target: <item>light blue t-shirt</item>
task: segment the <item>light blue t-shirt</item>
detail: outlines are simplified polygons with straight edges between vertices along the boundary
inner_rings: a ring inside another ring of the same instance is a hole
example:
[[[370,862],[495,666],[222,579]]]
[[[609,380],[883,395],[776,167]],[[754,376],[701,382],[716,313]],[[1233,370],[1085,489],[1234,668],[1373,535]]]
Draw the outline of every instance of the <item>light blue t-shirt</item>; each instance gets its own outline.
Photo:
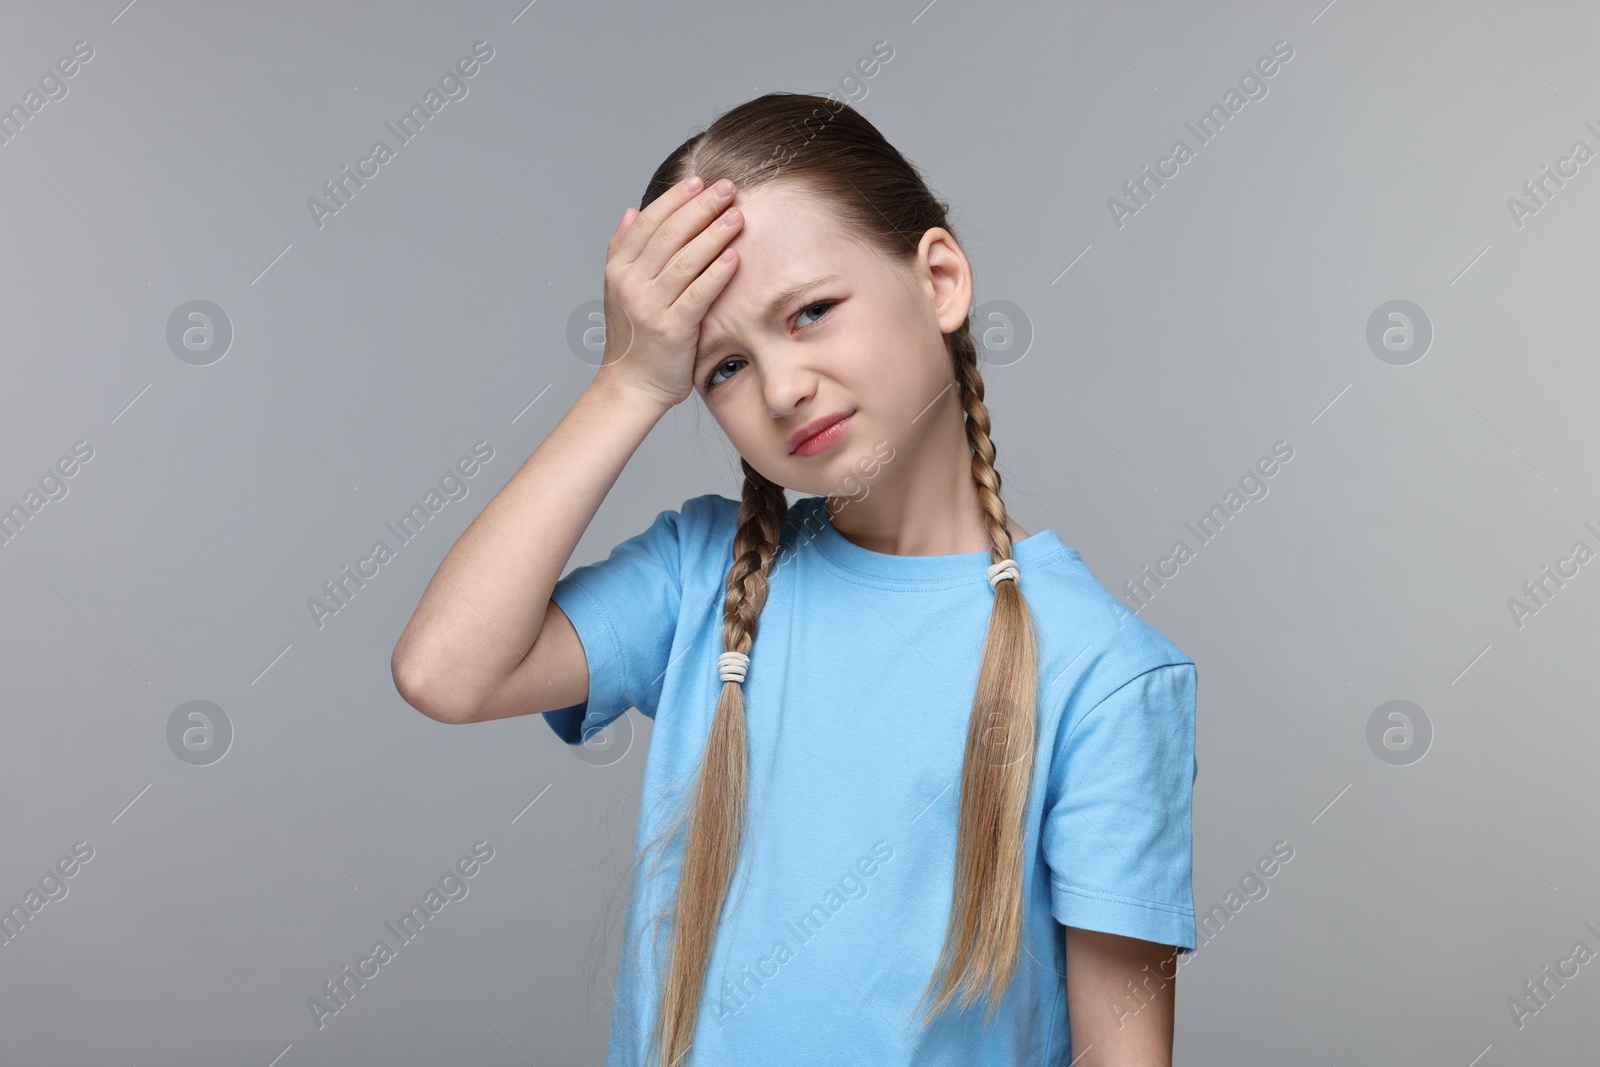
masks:
[[[965,1013],[954,1006],[917,1034],[912,1013],[939,957],[951,901],[961,769],[990,603],[987,551],[943,556],[896,556],[859,548],[834,529],[819,496],[791,506],[743,685],[749,748],[747,835],[716,936],[689,1067],[873,1064],[877,1067],[1065,1064],[1070,1058],[1063,924],[1194,950],[1196,937],[1191,880],[1196,668],[1190,657],[1105,590],[1075,551],[1046,529],[1014,544],[1021,589],[1033,614],[1040,648],[1037,746],[1025,838],[1023,951],[999,1012],[986,1028],[983,998]],[[739,502],[706,494],[660,514],[648,529],[562,578],[551,594],[581,638],[590,672],[588,701],[544,715],[561,740],[579,745],[632,706],[653,719],[635,848],[660,832],[698,769],[719,692],[721,613]],[[641,940],[646,921],[673,900],[682,838],[653,882],[635,865],[606,1067],[643,1066],[672,919]]]

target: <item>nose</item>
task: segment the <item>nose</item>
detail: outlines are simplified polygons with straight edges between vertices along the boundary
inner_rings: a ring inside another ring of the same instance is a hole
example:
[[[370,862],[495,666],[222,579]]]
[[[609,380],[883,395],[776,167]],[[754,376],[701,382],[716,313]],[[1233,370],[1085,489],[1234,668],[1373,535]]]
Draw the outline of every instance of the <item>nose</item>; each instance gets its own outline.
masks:
[[[805,367],[804,362],[789,355],[780,355],[765,361],[763,380],[764,398],[771,417],[780,418],[792,415],[799,410],[813,397],[816,390],[816,374]]]

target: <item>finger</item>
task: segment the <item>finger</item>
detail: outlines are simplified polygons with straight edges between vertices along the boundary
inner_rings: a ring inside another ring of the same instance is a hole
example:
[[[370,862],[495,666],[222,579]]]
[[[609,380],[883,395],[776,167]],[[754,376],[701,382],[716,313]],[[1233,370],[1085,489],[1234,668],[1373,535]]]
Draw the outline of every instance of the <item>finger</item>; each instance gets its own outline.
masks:
[[[607,250],[608,258],[615,254],[617,248],[630,226],[632,219],[637,216],[637,210],[630,207],[624,210],[621,220],[608,241]]]
[[[676,304],[683,293],[696,283],[697,279],[717,260],[741,229],[744,215],[738,207],[729,207],[701,231],[666,264],[652,283],[660,298],[670,304]]]
[[[617,250],[618,261],[628,265],[636,260],[657,228],[681,206],[701,190],[703,183],[698,176],[693,175],[677,183],[637,214],[631,222]]]
[[[708,266],[705,270],[696,276],[672,306],[685,317],[697,323],[701,322],[709,306],[725,288],[737,269],[739,261],[737,250],[730,247],[723,250]]]
[[[733,202],[737,192],[729,182],[726,192],[719,192],[715,186],[706,189],[682,204],[657,227],[633,262],[634,270],[653,280],[660,280],[665,266],[676,257],[685,246],[700,233]]]

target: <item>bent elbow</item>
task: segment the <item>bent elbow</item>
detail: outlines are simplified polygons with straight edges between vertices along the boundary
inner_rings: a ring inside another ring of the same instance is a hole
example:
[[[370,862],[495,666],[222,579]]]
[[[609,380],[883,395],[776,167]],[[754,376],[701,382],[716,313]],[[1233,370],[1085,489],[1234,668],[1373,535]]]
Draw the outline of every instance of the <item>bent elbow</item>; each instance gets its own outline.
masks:
[[[414,668],[396,658],[391,660],[391,675],[397,692],[406,703],[425,716],[438,722],[449,725],[461,725],[475,721],[471,709],[458,702],[451,702],[442,698]]]

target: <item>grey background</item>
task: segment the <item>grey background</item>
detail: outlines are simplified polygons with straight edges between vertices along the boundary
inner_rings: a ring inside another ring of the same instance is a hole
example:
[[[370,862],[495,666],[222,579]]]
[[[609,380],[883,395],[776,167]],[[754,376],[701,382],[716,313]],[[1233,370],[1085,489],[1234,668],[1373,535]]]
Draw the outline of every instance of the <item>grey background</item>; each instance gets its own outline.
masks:
[[[773,88],[848,95],[952,202],[982,300],[1012,301],[1033,341],[986,368],[1006,502],[1027,530],[1056,529],[1113,591],[1155,562],[1280,439],[1295,456],[1141,611],[1200,665],[1194,897],[1205,913],[1280,839],[1296,854],[1180,972],[1177,1063],[1570,1065],[1593,1060],[1600,963],[1589,963],[1519,1029],[1506,1001],[1600,926],[1594,775],[1600,744],[1591,671],[1600,610],[1600,563],[1589,562],[1519,627],[1507,602],[1580,540],[1600,548],[1595,432],[1598,161],[1587,164],[1519,228],[1506,203],[1600,124],[1595,6],[1581,3],[1017,4],[734,5],[685,0],[627,5],[202,3],[8,5],[0,38],[0,102],[9,107],[81,39],[95,54],[0,152],[6,387],[0,400],[0,506],[17,504],[79,440],[94,454],[0,552],[5,617],[0,904],[13,905],[79,840],[95,854],[0,953],[0,1059],[9,1064],[586,1064],[604,1059],[622,896],[650,723],[630,712],[592,752],[564,747],[537,717],[449,729],[409,709],[391,687],[388,654],[440,557],[589,382],[595,355],[568,347],[568,317],[599,294],[606,238],[662,156],[721,110]],[[665,417],[624,473],[571,561],[589,562],[693,494],[738,491],[736,456],[695,398]],[[469,886],[319,1031],[306,1004],[479,840],[495,850]],[[305,205],[481,39],[495,50],[468,88],[320,229]],[[467,488],[321,628],[306,605],[481,439],[495,451]],[[1106,204],[1281,39],[1295,56],[1149,203],[1119,228]],[[1367,346],[1368,317],[1395,298],[1422,307],[1435,334],[1423,358],[1396,367]],[[214,701],[234,730],[224,759],[194,767],[168,747],[168,720],[189,700]],[[234,331],[223,358],[195,367],[167,345],[168,318],[197,298],[218,304]],[[1368,719],[1389,700],[1413,701],[1432,727],[1425,759],[1395,766],[1368,745]],[[881,39],[894,58],[849,95],[839,81]]]

